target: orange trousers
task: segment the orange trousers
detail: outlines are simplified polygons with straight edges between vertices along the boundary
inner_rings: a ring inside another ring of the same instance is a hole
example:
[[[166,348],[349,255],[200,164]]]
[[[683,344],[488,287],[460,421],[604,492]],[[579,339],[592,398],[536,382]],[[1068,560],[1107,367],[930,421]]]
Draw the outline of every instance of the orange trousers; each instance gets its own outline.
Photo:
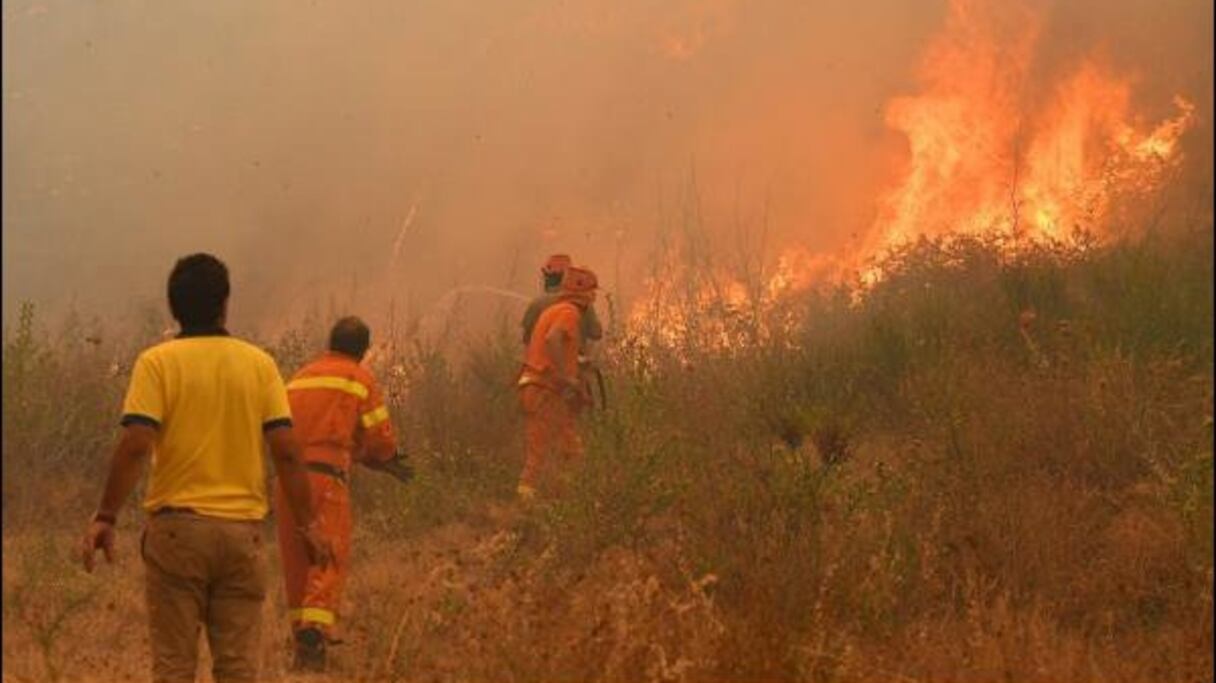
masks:
[[[555,449],[565,462],[581,461],[584,446],[576,429],[576,413],[558,393],[540,385],[530,384],[519,388],[521,402],[525,416],[525,462],[519,484],[535,488],[546,466],[549,453]]]
[[[311,565],[304,545],[297,531],[297,525],[281,485],[276,485],[275,508],[278,525],[278,535],[290,618],[295,628],[310,626],[320,627],[322,631],[331,634],[336,623],[339,603],[347,576],[351,551],[352,522],[349,492],[345,483],[331,475],[309,471],[309,476],[313,510],[320,529],[331,541],[334,555],[333,562],[324,568]]]

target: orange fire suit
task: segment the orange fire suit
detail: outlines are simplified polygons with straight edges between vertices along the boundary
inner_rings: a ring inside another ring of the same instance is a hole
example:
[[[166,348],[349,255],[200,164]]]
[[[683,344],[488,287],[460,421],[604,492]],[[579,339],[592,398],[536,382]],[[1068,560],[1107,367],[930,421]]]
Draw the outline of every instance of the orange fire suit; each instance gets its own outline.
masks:
[[[305,466],[309,472],[314,517],[333,545],[334,562],[323,568],[310,565],[305,548],[296,530],[297,526],[281,486],[276,486],[275,508],[289,614],[295,627],[313,626],[331,634],[341,594],[349,569],[352,523],[348,485],[353,462],[385,462],[395,455],[396,439],[382,395],[372,375],[351,356],[329,351],[300,369],[286,386],[295,430],[301,443]]]
[[[535,489],[548,454],[555,447],[564,460],[573,461],[582,459],[583,446],[574,424],[578,408],[560,394],[552,375],[556,373],[569,379],[576,379],[578,371],[578,351],[582,342],[580,327],[581,311],[576,304],[568,300],[562,300],[545,308],[537,321],[527,347],[524,364],[517,384],[525,417],[525,463],[520,479],[521,488]],[[563,330],[567,337],[559,359],[550,358],[546,345],[546,339],[554,329]]]

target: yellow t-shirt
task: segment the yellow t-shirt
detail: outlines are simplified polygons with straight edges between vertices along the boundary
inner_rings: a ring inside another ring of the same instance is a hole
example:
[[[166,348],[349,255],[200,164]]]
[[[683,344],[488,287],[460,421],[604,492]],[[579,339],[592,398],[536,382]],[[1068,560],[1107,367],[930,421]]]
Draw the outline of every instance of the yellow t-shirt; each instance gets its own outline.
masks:
[[[122,424],[147,423],[158,430],[144,506],[149,512],[165,506],[189,508],[200,514],[229,519],[262,519],[267,513],[263,431],[292,423],[284,384],[273,358],[254,345],[222,334],[178,338],[149,348],[137,358],[123,408]]]

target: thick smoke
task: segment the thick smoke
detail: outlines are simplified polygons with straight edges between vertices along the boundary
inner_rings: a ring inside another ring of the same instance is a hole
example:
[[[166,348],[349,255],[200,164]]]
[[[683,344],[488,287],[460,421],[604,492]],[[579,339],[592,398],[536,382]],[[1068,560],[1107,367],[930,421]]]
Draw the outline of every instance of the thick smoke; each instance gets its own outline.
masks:
[[[906,149],[882,119],[887,100],[914,88],[915,61],[947,13],[942,2],[800,3],[776,0],[533,0],[414,2],[267,1],[149,2],[138,0],[4,0],[4,74],[4,299],[7,321],[14,303],[27,299],[53,309],[68,304],[106,316],[160,303],[164,277],[176,255],[210,249],[225,258],[235,273],[234,327],[274,327],[315,306],[356,310],[378,325],[390,314],[420,316],[454,287],[480,285],[529,292],[544,254],[563,249],[599,271],[607,292],[633,296],[663,234],[692,227],[715,237],[725,259],[740,250],[771,250],[794,241],[821,253],[843,248],[874,221],[876,197],[890,184]],[[1136,74],[1136,95],[1148,117],[1167,112],[1175,92],[1198,103],[1202,145],[1188,138],[1187,153],[1204,157],[1211,131],[1212,7],[1198,0],[1078,2],[1032,3],[1044,22],[1036,75],[1098,49],[1121,71]]]

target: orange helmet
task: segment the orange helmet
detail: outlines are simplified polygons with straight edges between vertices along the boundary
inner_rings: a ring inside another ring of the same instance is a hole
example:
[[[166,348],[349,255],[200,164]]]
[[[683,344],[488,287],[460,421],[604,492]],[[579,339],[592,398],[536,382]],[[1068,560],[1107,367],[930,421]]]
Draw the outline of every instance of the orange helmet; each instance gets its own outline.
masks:
[[[562,273],[573,264],[570,256],[566,254],[552,254],[546,261],[541,270],[542,273],[548,275],[556,275]]]
[[[561,290],[563,294],[583,294],[591,292],[597,289],[598,285],[597,277],[591,270],[570,265],[572,266],[567,267],[563,275],[561,283]]]

